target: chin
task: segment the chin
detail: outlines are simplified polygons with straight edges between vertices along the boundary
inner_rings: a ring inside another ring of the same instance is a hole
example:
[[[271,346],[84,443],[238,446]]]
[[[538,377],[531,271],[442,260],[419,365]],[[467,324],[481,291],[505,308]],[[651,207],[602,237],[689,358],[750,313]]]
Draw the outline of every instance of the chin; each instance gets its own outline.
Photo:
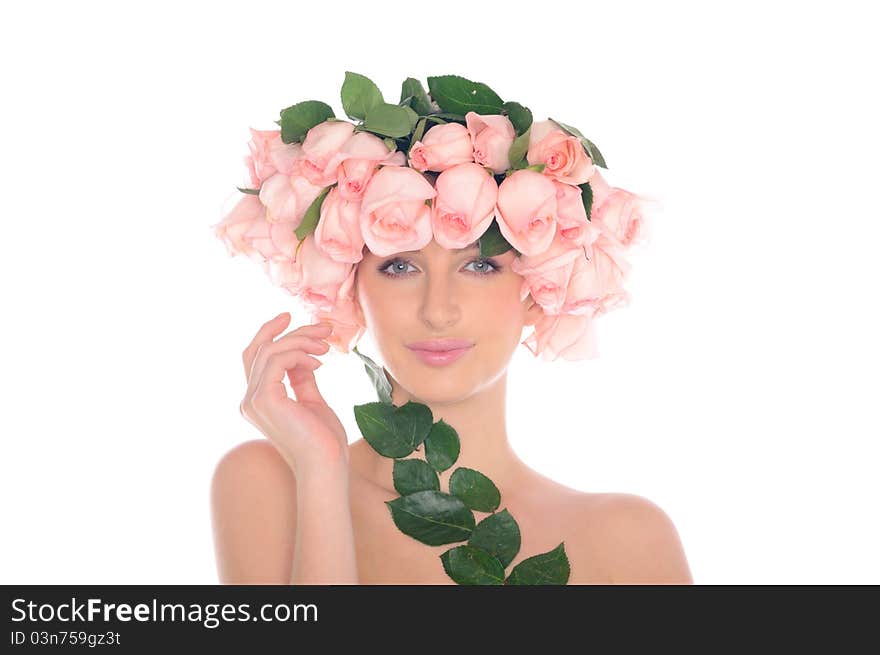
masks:
[[[462,375],[439,370],[418,371],[408,367],[406,371],[398,377],[392,370],[391,372],[398,384],[414,399],[426,403],[448,403],[462,400],[472,394],[475,386],[469,379]]]
[[[425,403],[453,403],[462,401],[492,385],[507,370],[507,362],[500,362],[487,371],[485,365],[478,366],[473,363],[469,366],[455,366],[458,362],[448,366],[437,367],[424,364],[417,359],[393,369],[389,367],[389,371],[400,386],[411,396]]]

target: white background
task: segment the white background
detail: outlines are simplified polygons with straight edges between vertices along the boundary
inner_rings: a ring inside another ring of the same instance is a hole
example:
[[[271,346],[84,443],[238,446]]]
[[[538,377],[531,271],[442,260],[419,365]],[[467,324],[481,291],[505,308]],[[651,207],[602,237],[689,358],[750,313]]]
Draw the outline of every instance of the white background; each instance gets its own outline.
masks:
[[[406,76],[462,74],[530,107],[538,121],[550,116],[579,127],[605,154],[610,184],[663,199],[649,245],[632,256],[631,306],[596,321],[599,359],[574,364],[538,362],[521,346],[509,373],[509,428],[514,447],[529,464],[564,484],[586,491],[636,493],[658,503],[676,523],[697,583],[880,583],[877,418],[878,141],[875,25],[857,3],[533,3],[254,3],[213,3],[17,3],[6,9],[0,35],[4,73],[0,151],[3,186],[3,378],[0,583],[213,583],[217,581],[209,512],[209,481],[217,460],[234,444],[262,436],[237,413],[245,382],[239,354],[264,320],[289,309],[296,325],[309,321],[304,309],[245,258],[230,258],[209,230],[243,179],[248,128],[273,129],[280,109],[305,99],[325,100],[343,117],[339,91],[346,69],[371,77],[394,103]],[[332,353],[317,375],[353,440],[359,436],[351,406],[376,399],[357,357]],[[377,358],[369,335],[361,350]]]

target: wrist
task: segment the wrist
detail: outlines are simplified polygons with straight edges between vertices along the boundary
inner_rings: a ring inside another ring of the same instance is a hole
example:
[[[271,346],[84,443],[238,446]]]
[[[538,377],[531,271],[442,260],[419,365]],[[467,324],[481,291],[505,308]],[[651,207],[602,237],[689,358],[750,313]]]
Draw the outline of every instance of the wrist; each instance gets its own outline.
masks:
[[[347,452],[345,456],[334,459],[317,462],[303,462],[298,465],[290,464],[295,476],[298,486],[321,486],[343,484],[347,485],[349,481],[349,473]]]

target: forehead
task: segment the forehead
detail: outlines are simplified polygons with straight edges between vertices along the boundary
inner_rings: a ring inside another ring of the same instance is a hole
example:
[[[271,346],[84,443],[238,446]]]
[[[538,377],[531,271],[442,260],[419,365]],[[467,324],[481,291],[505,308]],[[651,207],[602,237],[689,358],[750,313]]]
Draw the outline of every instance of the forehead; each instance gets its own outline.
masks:
[[[426,247],[419,250],[400,251],[388,256],[390,257],[397,256],[403,256],[420,255],[435,249],[440,249],[445,250],[454,254],[479,254],[479,242],[475,241],[466,247],[457,249],[446,249],[439,245],[436,241],[432,240]],[[365,245],[364,250],[364,256],[375,256]]]
[[[462,253],[479,252],[479,245],[478,240],[463,248],[451,249],[443,248],[433,240],[428,246],[420,250],[404,251],[397,254],[409,255],[420,254],[431,248],[442,249],[447,250],[453,253]]]

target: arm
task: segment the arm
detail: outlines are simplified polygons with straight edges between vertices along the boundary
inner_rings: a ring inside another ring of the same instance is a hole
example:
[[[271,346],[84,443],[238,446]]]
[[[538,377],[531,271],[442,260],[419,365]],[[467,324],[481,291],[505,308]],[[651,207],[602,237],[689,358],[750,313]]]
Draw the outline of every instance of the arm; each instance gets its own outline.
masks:
[[[357,584],[353,537],[347,541],[352,532],[347,494],[341,501],[341,483],[330,475],[324,478],[325,485],[313,484],[298,484],[290,467],[270,442],[263,440],[245,442],[229,451],[218,463],[211,482],[211,506],[216,558],[220,583],[228,584]]]
[[[295,547],[290,584],[297,585],[313,584],[326,585],[359,584],[350,504],[347,468],[322,470],[314,479],[308,478],[300,480],[297,489],[297,512],[299,517],[295,540]]]
[[[601,511],[600,526],[605,544],[602,550],[606,555],[606,565],[613,584],[693,584],[693,578],[676,528],[666,513],[658,506],[646,498],[631,494],[612,494],[604,503]]]

